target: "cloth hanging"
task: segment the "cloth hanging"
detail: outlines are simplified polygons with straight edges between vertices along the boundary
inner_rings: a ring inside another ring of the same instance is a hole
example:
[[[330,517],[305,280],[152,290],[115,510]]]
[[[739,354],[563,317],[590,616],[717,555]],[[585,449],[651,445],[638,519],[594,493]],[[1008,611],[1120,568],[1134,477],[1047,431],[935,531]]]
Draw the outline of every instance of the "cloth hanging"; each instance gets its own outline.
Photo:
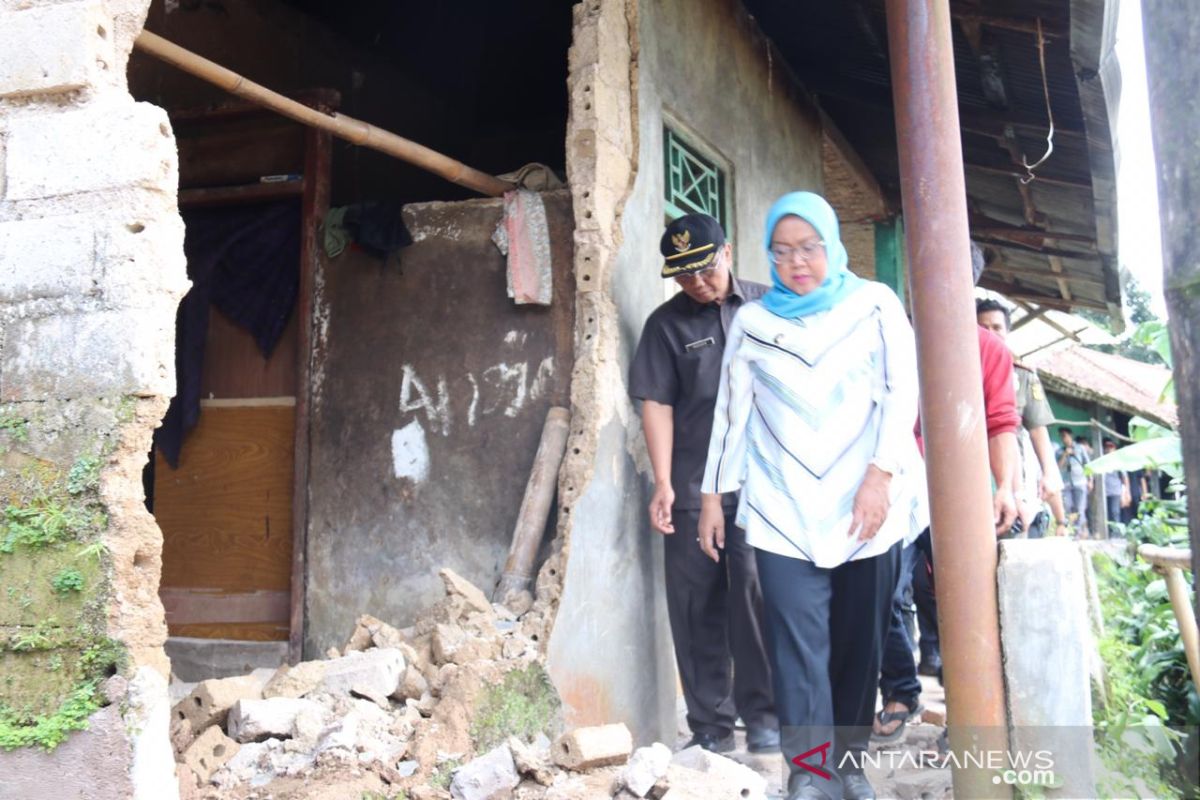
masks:
[[[543,201],[537,192],[522,189],[504,193],[505,210],[503,219],[491,238],[507,259],[507,292],[516,304],[531,304],[550,305],[552,296],[552,265],[547,218]]]
[[[412,244],[413,240],[402,219],[402,206],[392,204],[371,202],[330,209],[324,221],[324,247],[330,259],[339,256],[351,241],[368,254],[385,260],[397,250]]]
[[[288,323],[298,293],[300,246],[300,209],[295,200],[269,204],[188,210],[183,212],[188,277],[194,283],[178,308],[176,324],[176,371],[177,389],[160,428],[154,434],[155,445],[173,468],[177,466],[183,439],[199,419],[201,383],[210,305],[214,306],[235,323],[250,332],[264,358],[269,357]]]

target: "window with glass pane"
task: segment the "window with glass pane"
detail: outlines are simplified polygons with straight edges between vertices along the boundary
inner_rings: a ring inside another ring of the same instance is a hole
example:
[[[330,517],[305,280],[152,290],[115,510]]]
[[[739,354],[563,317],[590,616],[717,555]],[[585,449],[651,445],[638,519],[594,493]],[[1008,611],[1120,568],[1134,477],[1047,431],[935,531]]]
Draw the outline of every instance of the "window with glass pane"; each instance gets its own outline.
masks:
[[[669,220],[690,213],[705,213],[715,217],[727,230],[725,208],[725,176],[712,160],[703,155],[670,128],[664,128],[665,187],[665,210]]]

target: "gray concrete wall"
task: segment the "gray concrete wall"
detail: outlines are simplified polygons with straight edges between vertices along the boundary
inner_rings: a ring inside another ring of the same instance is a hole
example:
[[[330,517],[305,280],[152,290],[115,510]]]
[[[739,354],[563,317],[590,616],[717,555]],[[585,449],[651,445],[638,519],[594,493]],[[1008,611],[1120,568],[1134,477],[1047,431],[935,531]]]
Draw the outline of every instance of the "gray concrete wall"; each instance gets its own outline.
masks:
[[[763,281],[768,273],[759,237],[767,208],[780,194],[793,189],[821,189],[821,141],[817,117],[789,84],[778,58],[770,65],[765,40],[736,0],[697,3],[684,0],[604,0],[577,5],[570,81],[572,122],[568,132],[568,168],[576,210],[576,270],[581,279],[572,437],[560,484],[560,496],[569,498],[569,514],[561,524],[567,555],[566,577],[548,652],[551,674],[567,706],[569,724],[626,721],[638,741],[672,741],[675,734],[675,671],[662,589],[662,545],[645,521],[650,473],[638,417],[626,394],[626,372],[646,316],[667,297],[659,272],[658,244],[663,225],[663,120],[666,113],[729,162],[734,244],[739,274]]]
[[[450,567],[489,593],[500,576],[547,410],[566,403],[572,363],[571,326],[574,320],[570,197],[562,192],[544,194],[554,266],[554,295],[551,307],[517,306],[505,295],[506,260],[490,239],[504,211],[499,199],[409,205],[403,215],[415,243],[399,252],[399,263],[387,263],[352,250],[326,264],[317,302],[319,360],[314,370],[308,547],[306,652],[313,655],[344,643],[360,613],[369,613],[401,627],[444,594],[436,569]]]

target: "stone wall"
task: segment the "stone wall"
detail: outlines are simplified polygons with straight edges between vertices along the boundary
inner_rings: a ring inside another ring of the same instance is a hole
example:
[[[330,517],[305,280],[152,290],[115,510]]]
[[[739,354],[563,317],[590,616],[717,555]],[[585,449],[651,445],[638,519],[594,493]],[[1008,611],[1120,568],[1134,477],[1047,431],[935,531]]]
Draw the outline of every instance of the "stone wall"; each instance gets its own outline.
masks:
[[[177,159],[173,135],[162,110],[134,102],[126,90],[125,69],[131,45],[144,20],[148,0],[62,2],[0,1],[0,502],[0,675],[0,768],[6,797],[170,798],[176,791],[167,734],[165,626],[157,593],[162,535],[143,505],[141,476],[151,436],[173,391],[174,311],[186,287],[181,221],[176,210]],[[29,746],[53,744],[65,736],[68,742],[50,755]]]

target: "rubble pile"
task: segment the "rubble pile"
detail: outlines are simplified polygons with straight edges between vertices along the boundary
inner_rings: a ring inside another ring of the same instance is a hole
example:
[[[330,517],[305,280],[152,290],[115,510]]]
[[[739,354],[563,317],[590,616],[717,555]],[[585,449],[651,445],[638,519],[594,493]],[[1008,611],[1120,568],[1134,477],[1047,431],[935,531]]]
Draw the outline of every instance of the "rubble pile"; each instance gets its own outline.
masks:
[[[384,800],[499,800],[578,800],[582,798],[765,798],[765,780],[749,768],[694,747],[675,755],[662,743],[635,750],[629,730],[621,724],[562,731],[561,704],[543,668],[541,650],[547,628],[546,611],[526,592],[493,606],[479,589],[449,570],[440,571],[447,597],[425,612],[413,626],[401,630],[368,615],[361,616],[344,649],[328,651],[326,659],[199,683],[172,708],[171,732],[183,800],[229,800],[360,797]]]

